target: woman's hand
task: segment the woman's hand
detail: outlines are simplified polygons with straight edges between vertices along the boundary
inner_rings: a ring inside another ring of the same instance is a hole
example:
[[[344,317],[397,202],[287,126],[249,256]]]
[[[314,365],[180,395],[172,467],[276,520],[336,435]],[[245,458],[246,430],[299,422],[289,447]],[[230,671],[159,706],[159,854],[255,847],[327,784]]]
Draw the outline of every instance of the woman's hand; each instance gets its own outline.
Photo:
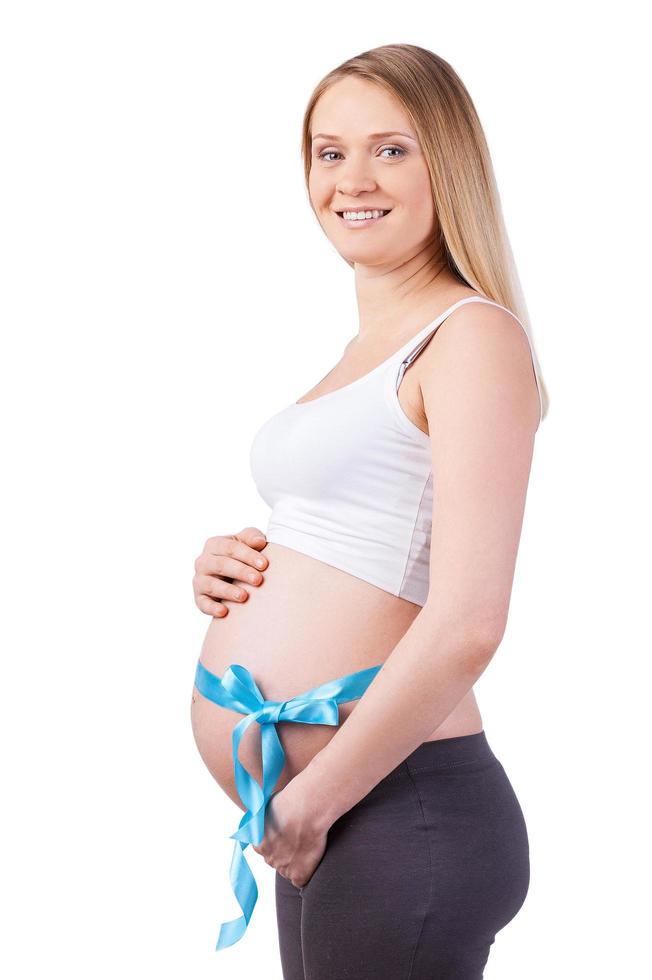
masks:
[[[311,878],[320,862],[326,849],[328,828],[315,818],[297,776],[280,791],[273,794],[269,801],[265,814],[265,835],[259,846],[251,845],[253,849],[264,857],[265,861],[298,888],[305,886]]]
[[[202,553],[196,560],[194,566],[193,589],[196,604],[201,611],[215,617],[224,617],[229,611],[220,600],[246,601],[249,593],[240,587],[240,583],[258,586],[263,582],[262,569],[267,567],[269,560],[258,552],[267,546],[267,540],[260,530],[254,527],[249,527],[235,535],[214,536],[207,540]]]

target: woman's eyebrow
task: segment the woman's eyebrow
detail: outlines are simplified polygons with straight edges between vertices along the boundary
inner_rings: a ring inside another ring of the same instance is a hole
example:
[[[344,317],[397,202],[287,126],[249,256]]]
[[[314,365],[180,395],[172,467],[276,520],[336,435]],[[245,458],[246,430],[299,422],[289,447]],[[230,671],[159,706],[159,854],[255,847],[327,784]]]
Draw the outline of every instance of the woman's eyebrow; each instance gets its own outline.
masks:
[[[416,142],[416,138],[411,134],[399,131],[392,131],[388,132],[385,132],[370,134],[367,138],[371,140],[390,137],[396,135],[403,136]],[[313,142],[320,137],[328,140],[337,141],[342,138],[332,134],[318,133],[311,138]]]

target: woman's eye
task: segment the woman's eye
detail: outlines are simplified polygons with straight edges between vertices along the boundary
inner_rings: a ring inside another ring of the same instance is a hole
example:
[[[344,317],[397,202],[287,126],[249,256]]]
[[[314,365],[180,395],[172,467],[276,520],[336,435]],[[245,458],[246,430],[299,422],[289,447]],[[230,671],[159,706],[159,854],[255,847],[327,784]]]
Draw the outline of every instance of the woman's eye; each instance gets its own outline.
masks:
[[[397,159],[405,155],[406,151],[400,147],[396,146],[387,146],[382,148],[380,152],[383,153],[387,150],[396,151],[399,157],[395,156],[389,157],[389,159]],[[327,160],[326,158],[333,155],[342,155],[337,151],[322,151],[318,156],[318,158],[327,162],[334,162],[331,160]]]

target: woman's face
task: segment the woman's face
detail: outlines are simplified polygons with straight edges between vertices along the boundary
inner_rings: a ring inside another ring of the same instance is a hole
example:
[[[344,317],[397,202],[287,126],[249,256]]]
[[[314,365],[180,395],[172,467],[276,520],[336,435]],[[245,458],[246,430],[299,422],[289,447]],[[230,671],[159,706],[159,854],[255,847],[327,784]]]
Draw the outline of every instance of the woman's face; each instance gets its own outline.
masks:
[[[312,147],[309,189],[311,202],[322,228],[339,253],[350,262],[373,266],[392,264],[410,257],[432,241],[438,229],[432,196],[429,172],[414,129],[399,101],[379,85],[354,77],[348,77],[332,85],[319,99],[313,112],[311,125]],[[356,211],[381,209],[390,212],[382,217],[363,221],[343,219],[341,212],[351,209]]]

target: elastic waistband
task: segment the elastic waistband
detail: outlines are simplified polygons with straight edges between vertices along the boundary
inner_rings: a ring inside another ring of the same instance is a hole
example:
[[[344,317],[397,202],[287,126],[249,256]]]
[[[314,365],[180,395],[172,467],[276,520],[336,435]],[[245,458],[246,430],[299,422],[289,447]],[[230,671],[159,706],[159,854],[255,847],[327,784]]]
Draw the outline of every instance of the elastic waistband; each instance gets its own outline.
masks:
[[[407,758],[385,776],[381,783],[416,771],[429,769],[436,770],[444,770],[461,764],[494,760],[495,756],[489,744],[484,730],[478,733],[434,740],[421,743]]]

